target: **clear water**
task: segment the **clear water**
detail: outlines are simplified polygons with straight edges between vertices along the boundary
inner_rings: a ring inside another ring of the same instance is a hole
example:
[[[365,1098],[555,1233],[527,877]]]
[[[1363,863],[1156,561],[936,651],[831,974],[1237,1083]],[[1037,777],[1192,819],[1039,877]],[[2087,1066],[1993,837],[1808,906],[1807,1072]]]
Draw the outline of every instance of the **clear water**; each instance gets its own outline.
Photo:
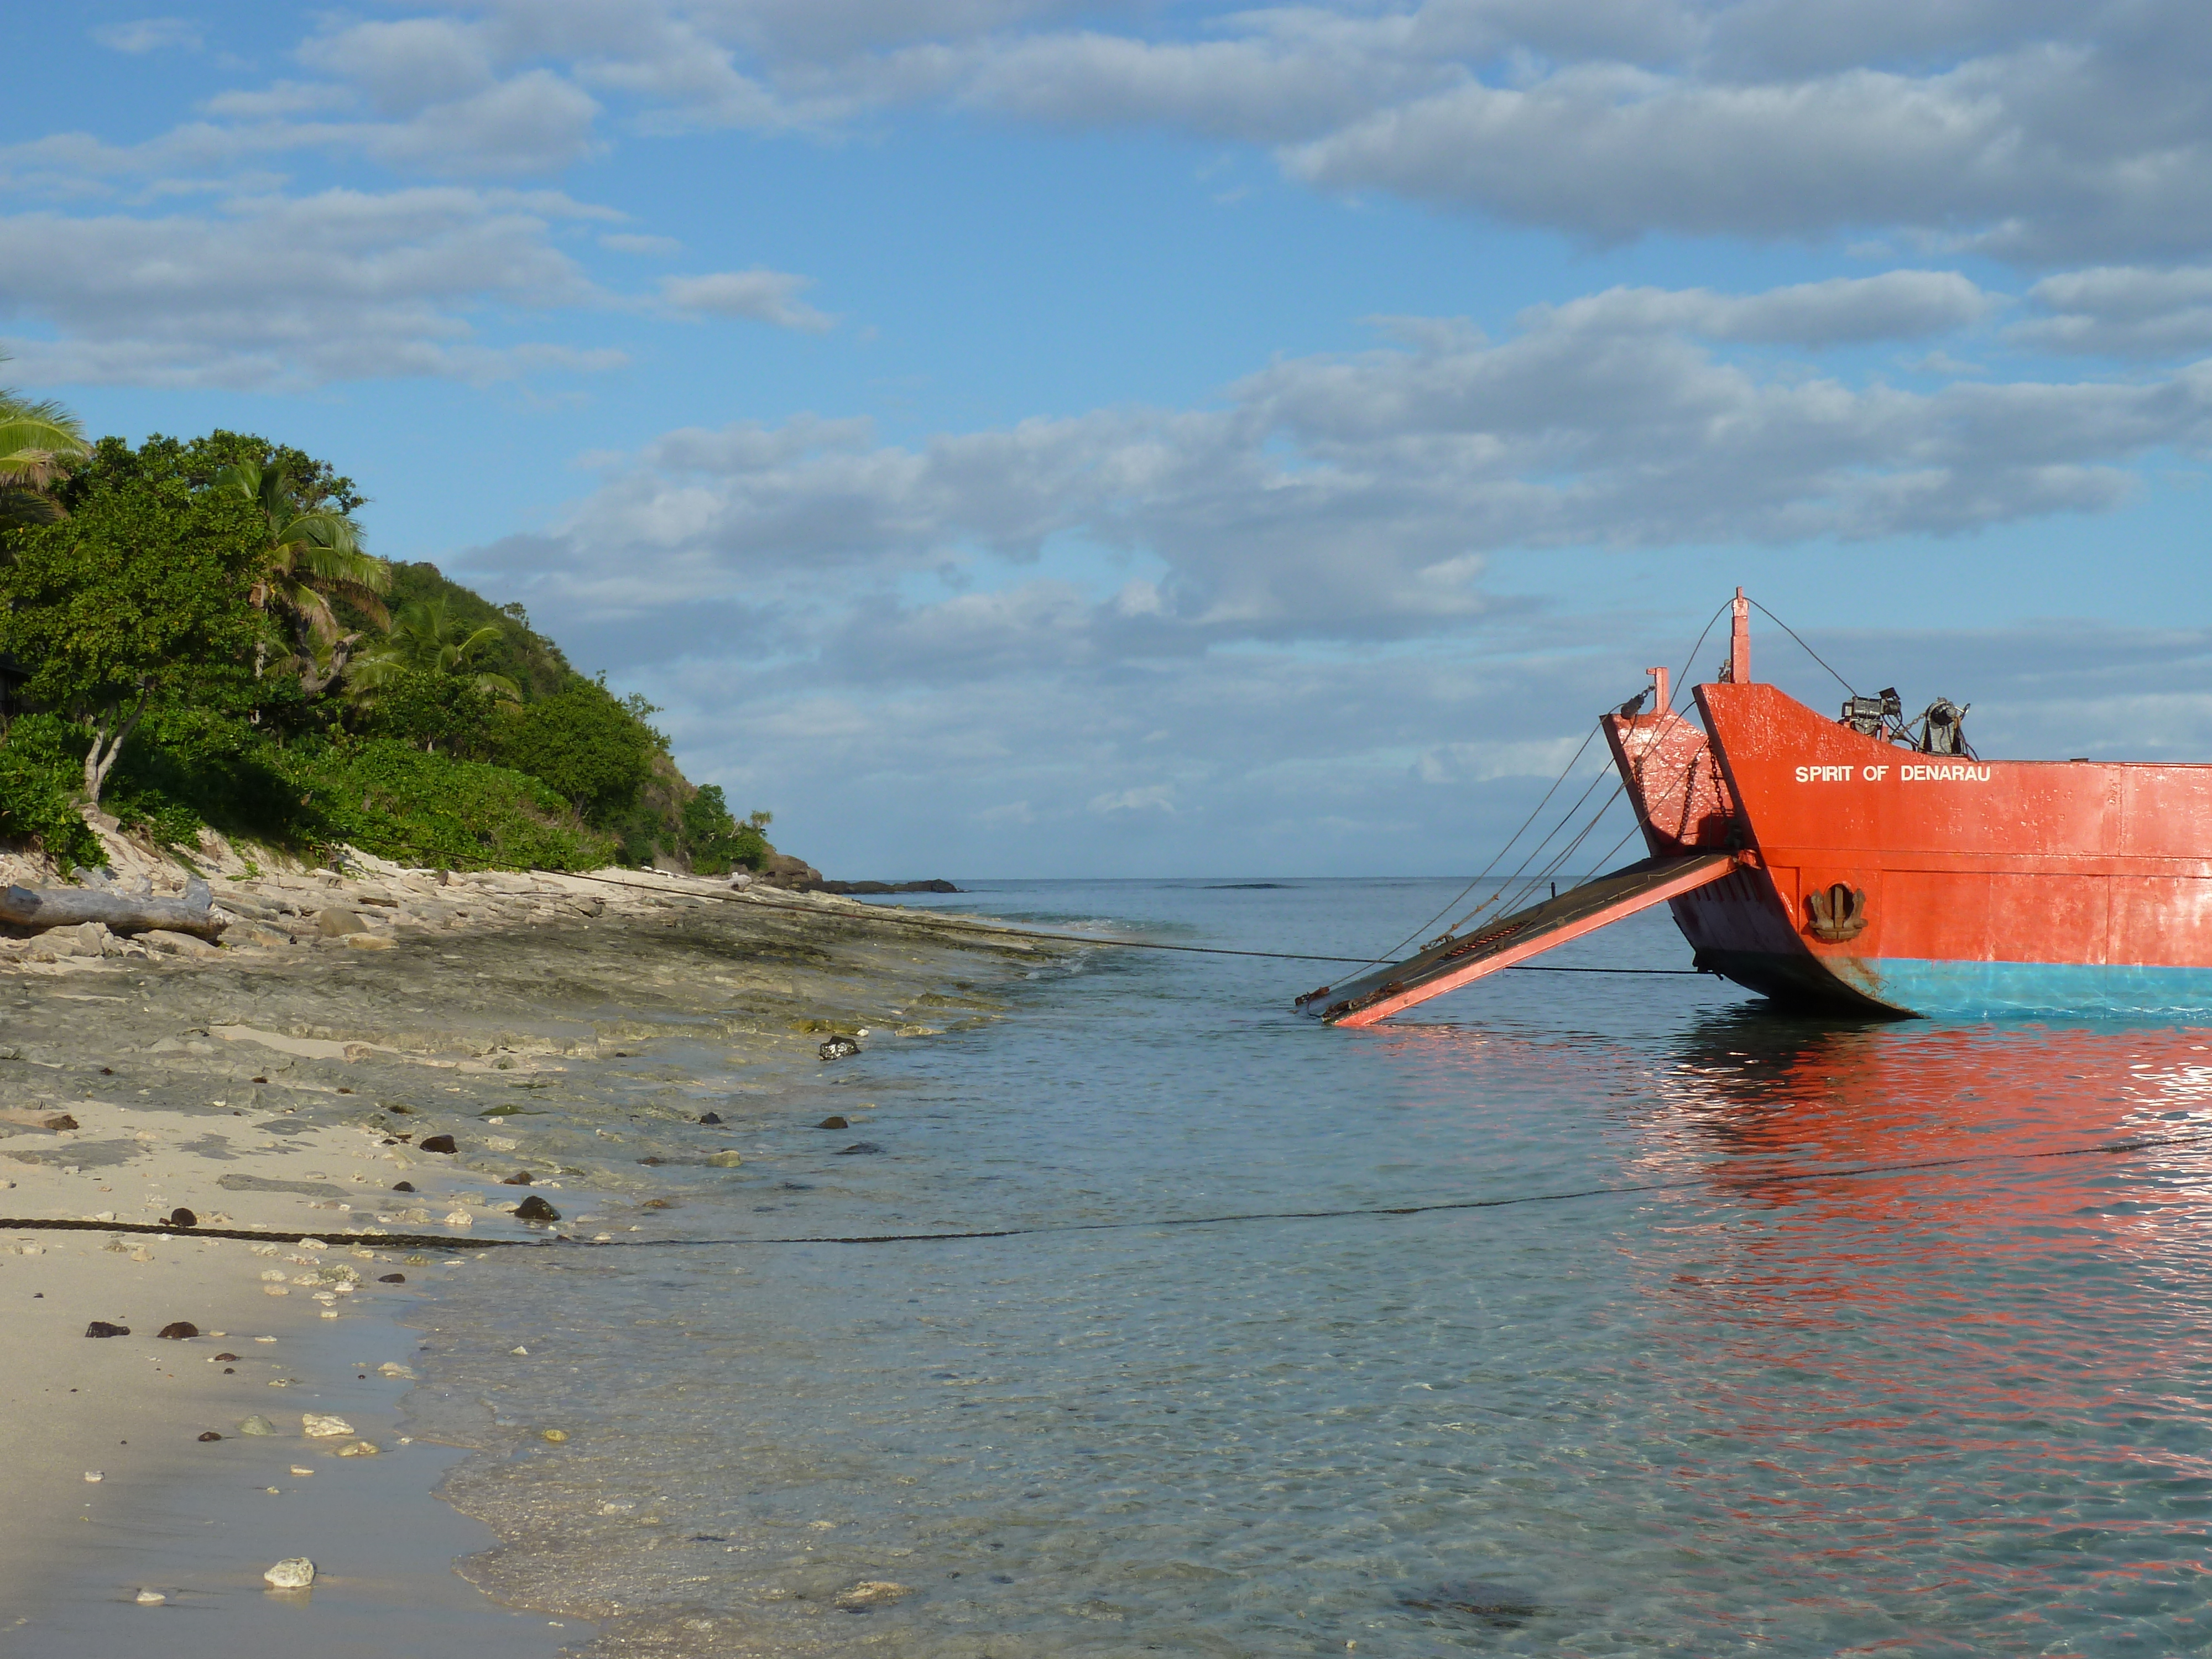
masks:
[[[1784,1019],[1709,978],[1504,974],[1367,1033],[1328,1030],[1287,1011],[1328,969],[1246,958],[1099,951],[1014,986],[1006,1021],[926,1042],[875,1046],[809,1088],[718,1103],[712,1052],[654,1054],[742,1124],[743,1169],[686,1171],[680,1208],[622,1214],[661,1240],[1115,1225],[969,1242],[647,1248],[483,1261],[434,1308],[423,1412],[489,1400],[501,1423],[448,1491],[510,1541],[467,1570],[499,1593],[605,1620],[605,1654],[936,1656],[1628,1654],[2172,1654],[2206,1650],[2212,1306],[2205,1264],[2212,1142],[2122,1155],[2045,1156],[2128,1136],[2212,1130],[2212,1032],[2122,1025],[1879,1025]],[[1364,953],[1444,902],[1445,884],[1343,881],[1233,889],[1203,884],[1001,884],[949,903],[1050,924],[1105,921],[1176,942]],[[1682,968],[1688,955],[1662,913],[1616,927],[1552,961]],[[1470,1209],[1167,1228],[1127,1224],[1206,1214],[1393,1207],[1477,1199],[1536,1200]],[[837,1603],[864,1581],[904,1587],[867,1606]],[[827,1109],[855,1112],[849,1133],[808,1127]]]

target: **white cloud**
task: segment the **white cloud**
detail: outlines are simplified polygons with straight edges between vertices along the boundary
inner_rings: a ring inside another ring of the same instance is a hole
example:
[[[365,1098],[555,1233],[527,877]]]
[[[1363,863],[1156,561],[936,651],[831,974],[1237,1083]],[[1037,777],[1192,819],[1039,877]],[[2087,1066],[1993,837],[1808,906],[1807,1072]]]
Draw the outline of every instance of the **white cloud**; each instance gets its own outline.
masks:
[[[1152,784],[1098,794],[1088,802],[1088,811],[1101,815],[1154,811],[1175,815],[1175,787],[1169,784]]]
[[[2052,314],[2020,325],[2012,333],[2014,339],[2048,351],[2165,358],[2212,348],[2212,267],[2195,266],[2160,270],[2106,267],[2049,277],[2033,286],[2028,297]]]
[[[833,328],[837,319],[804,303],[797,296],[812,285],[812,278],[757,267],[742,271],[664,278],[661,295],[670,309],[690,317],[713,316],[757,320],[803,331],[821,332]]]
[[[1704,289],[1617,289],[1552,308],[1539,308],[1523,319],[1583,331],[1638,333],[1669,329],[1710,339],[1796,345],[1814,349],[1878,340],[1906,340],[1953,331],[1979,321],[1996,302],[1970,280],[1956,272],[1899,270],[1866,278],[1837,278],[1777,289],[1749,296],[1720,295]]]
[[[131,55],[143,55],[166,50],[198,51],[204,43],[199,27],[185,19],[164,15],[100,26],[91,30],[91,38],[98,44],[111,50]]]
[[[1759,295],[1620,290],[1526,313],[1516,333],[1495,342],[1450,324],[1397,325],[1395,343],[1366,353],[1282,360],[1234,385],[1218,404],[1188,410],[1123,408],[886,445],[866,421],[817,419],[677,431],[605,467],[605,481],[550,533],[483,555],[592,615],[610,651],[683,654],[742,635],[748,648],[807,660],[839,684],[1009,679],[1083,665],[1176,660],[1249,641],[1368,641],[1435,637],[1498,617],[1482,582],[1491,557],[1509,549],[1753,545],[1960,534],[2053,514],[2101,512],[2129,498],[2144,454],[2212,447],[2212,365],[2134,382],[1999,380],[1919,392],[1732,362],[1692,336],[1852,341],[1979,317],[1989,302],[1972,284],[1911,273]],[[1060,546],[1138,563],[1095,587],[1030,568]]]
[[[482,325],[495,316],[602,302],[603,296],[549,238],[553,221],[604,215],[553,193],[514,194],[452,187],[371,194],[337,190],[302,198],[253,198],[227,203],[222,217],[70,217],[38,212],[0,218],[0,314],[46,324],[59,338],[20,340],[11,346],[26,380],[275,388],[342,379],[430,375],[491,380],[542,368],[605,368],[622,361],[618,354],[540,343],[489,343]]]
[[[493,46],[483,27],[448,18],[412,18],[399,21],[358,23],[312,37],[299,48],[298,57],[306,65],[362,87],[379,111],[388,115],[411,115],[432,105],[469,97],[492,85],[496,78]]]
[[[210,100],[209,118],[140,146],[15,147],[15,173],[58,189],[134,167],[160,171],[300,149],[345,149],[407,171],[465,178],[557,170],[594,151],[604,96],[633,129],[827,130],[902,106],[963,107],[1053,125],[1151,126],[1272,148],[1291,175],[1330,191],[1376,191],[1604,241],[1656,234],[1808,238],[1871,232],[2036,264],[2181,260],[2212,253],[2212,15],[2185,0],[1907,3],[1894,0],[1420,0],[1402,8],[1297,4],[1194,15],[1125,5],[1081,13],[1065,0],[465,0],[444,15],[327,25],[298,49],[330,89],[318,110],[289,108],[289,88],[243,89]],[[114,38],[151,41],[174,20],[146,20]]]

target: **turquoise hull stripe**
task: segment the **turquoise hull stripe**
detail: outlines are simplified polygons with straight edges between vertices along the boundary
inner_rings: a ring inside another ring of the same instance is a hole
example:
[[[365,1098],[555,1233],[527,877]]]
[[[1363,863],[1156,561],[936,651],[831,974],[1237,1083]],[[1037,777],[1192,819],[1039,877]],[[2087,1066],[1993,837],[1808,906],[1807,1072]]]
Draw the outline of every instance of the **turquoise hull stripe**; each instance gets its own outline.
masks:
[[[1973,1018],[2098,1014],[2160,1017],[2212,1015],[2212,968],[1952,961],[1902,958],[1867,958],[1863,963],[1877,978],[1882,1000],[1921,1015]]]

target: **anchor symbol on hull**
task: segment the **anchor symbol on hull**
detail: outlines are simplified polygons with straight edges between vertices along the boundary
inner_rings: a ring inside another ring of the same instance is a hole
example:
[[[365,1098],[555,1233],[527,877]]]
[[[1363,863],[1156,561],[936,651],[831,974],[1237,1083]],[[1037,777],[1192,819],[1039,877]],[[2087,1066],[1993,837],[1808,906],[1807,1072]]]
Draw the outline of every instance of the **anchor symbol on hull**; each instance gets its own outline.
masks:
[[[1856,938],[1868,925],[1865,892],[1839,882],[1823,890],[1816,889],[1807,895],[1807,904],[1811,918],[1808,931],[1815,938],[1825,942],[1844,942]]]

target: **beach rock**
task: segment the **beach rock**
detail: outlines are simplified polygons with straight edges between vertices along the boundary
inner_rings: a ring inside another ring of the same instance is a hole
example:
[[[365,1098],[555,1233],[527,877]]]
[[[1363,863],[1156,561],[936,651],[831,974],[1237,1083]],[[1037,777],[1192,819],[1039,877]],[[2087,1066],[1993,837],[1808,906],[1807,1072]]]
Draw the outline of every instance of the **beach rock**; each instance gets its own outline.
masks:
[[[709,1111],[701,1115],[696,1121],[703,1126],[720,1126],[725,1121],[719,1114]]]
[[[95,1484],[100,1483],[104,1480],[103,1472],[96,1470],[88,1470],[83,1473],[84,1482]]]
[[[376,951],[389,950],[395,947],[395,940],[386,935],[364,932],[346,937],[343,942],[347,947],[364,951]]]
[[[210,1430],[200,1433],[198,1437],[198,1440],[202,1443],[219,1442],[224,1437],[220,1432]]]
[[[912,1594],[911,1587],[890,1581],[862,1581],[839,1593],[835,1599],[835,1605],[842,1610],[857,1611],[889,1604]]]
[[[404,1273],[393,1273],[379,1276],[379,1282],[388,1284],[403,1284],[406,1282]]]
[[[860,1045],[851,1037],[840,1035],[832,1037],[820,1044],[817,1052],[820,1059],[824,1061],[830,1061],[850,1056],[861,1052]]]
[[[209,1363],[219,1363],[235,1362],[240,1357],[234,1352],[223,1352],[211,1357]]]
[[[301,1557],[280,1560],[267,1569],[263,1576],[266,1583],[276,1589],[304,1589],[311,1586],[316,1575],[316,1566],[310,1559]]]
[[[365,1441],[355,1441],[338,1449],[337,1455],[343,1457],[371,1456],[380,1455],[380,1449],[374,1443]]]
[[[378,1373],[385,1377],[409,1380],[414,1380],[416,1374],[409,1367],[398,1362],[384,1362],[377,1367]]]
[[[565,1443],[569,1437],[566,1431],[557,1428],[549,1428],[539,1431],[539,1437],[547,1443],[558,1444]]]
[[[721,1151],[710,1155],[705,1161],[709,1167],[720,1168],[732,1168],[739,1167],[743,1161],[741,1155],[734,1151]]]
[[[84,1334],[88,1338],[107,1338],[131,1335],[129,1328],[101,1321],[93,1321],[88,1327]]]
[[[842,1115],[831,1115],[820,1121],[816,1127],[827,1130],[842,1130],[850,1127],[848,1121]]]
[[[441,1133],[426,1137],[418,1143],[419,1149],[425,1152],[441,1154],[451,1155],[457,1153],[457,1146],[454,1137],[449,1133]]]
[[[277,1431],[274,1425],[265,1418],[257,1413],[250,1415],[238,1425],[238,1432],[244,1437],[274,1436]]]
[[[842,1149],[837,1155],[843,1156],[880,1154],[884,1150],[878,1144],[861,1140]]]
[[[161,1605],[166,1601],[166,1593],[150,1589],[140,1589],[133,1598],[137,1604],[143,1606]]]
[[[333,939],[363,933],[367,931],[366,925],[356,914],[349,909],[331,908],[318,911],[315,919],[317,931],[322,937]]]
[[[514,1212],[518,1219],[532,1222],[553,1222],[560,1219],[559,1212],[543,1197],[533,1194],[522,1201]]]
[[[412,1182],[403,1180],[393,1184],[392,1190],[396,1192],[412,1193],[416,1190]]]
[[[76,1120],[67,1113],[40,1109],[11,1109],[0,1111],[0,1123],[58,1133],[76,1129],[80,1127]]]
[[[197,1214],[189,1208],[179,1206],[173,1210],[167,1219],[168,1224],[174,1228],[187,1229],[196,1227],[198,1224]]]
[[[519,1171],[502,1179],[502,1184],[526,1186],[532,1184],[532,1177],[528,1171]]]
[[[341,1417],[327,1414],[307,1413],[302,1415],[302,1432],[312,1437],[331,1437],[352,1435],[356,1432],[351,1425]]]
[[[196,1338],[200,1334],[198,1328],[190,1322],[180,1321],[169,1323],[156,1333],[158,1339],[177,1340]]]
[[[220,952],[216,945],[189,934],[167,929],[149,929],[137,935],[140,942],[157,951],[183,957],[210,957]]]

